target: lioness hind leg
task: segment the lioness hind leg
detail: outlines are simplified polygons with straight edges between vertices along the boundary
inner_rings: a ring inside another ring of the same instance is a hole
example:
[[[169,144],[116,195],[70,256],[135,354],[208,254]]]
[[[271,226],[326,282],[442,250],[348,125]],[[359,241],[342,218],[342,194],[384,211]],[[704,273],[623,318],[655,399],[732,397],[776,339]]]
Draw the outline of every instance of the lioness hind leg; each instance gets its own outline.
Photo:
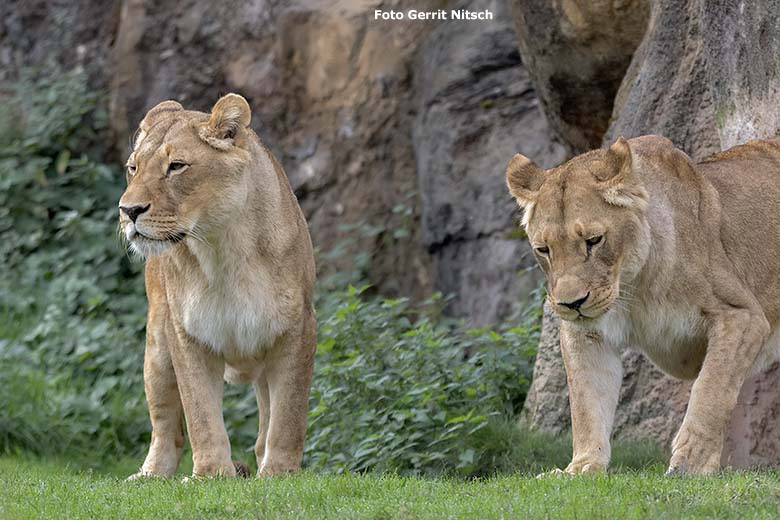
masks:
[[[688,408],[681,427],[672,444],[672,455],[667,474],[708,474],[719,470],[725,434],[728,422],[736,405],[740,390],[760,350],[769,336],[770,330],[768,322],[760,310],[732,309],[715,318],[710,328],[708,349],[700,372],[692,388]]]
[[[306,318],[302,334],[289,337],[282,338],[266,359],[266,374],[268,381],[270,408],[270,417],[263,459],[258,471],[258,476],[270,476],[294,472],[300,469],[307,423],[309,393],[316,343],[314,316]]]
[[[258,469],[261,468],[262,462],[265,454],[270,418],[270,400],[268,382],[264,370],[257,378],[254,383],[254,387],[258,406],[259,420],[258,436],[255,445],[255,451]]]
[[[151,476],[170,477],[175,473],[179,464],[185,441],[183,427],[183,412],[177,383],[169,351],[166,345],[165,338],[161,336],[155,337],[154,327],[150,327],[147,337],[144,362],[144,386],[152,427],[151,441],[148,453],[140,471],[128,478],[132,480]]]

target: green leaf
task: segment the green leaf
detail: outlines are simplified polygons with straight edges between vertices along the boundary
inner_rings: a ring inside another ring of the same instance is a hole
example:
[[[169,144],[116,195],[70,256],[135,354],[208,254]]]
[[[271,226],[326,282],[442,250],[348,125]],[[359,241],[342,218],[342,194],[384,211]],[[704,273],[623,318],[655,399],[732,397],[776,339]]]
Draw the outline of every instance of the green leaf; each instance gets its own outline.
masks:
[[[58,175],[63,175],[67,169],[71,154],[70,150],[64,148],[58,155],[55,164],[55,170]]]

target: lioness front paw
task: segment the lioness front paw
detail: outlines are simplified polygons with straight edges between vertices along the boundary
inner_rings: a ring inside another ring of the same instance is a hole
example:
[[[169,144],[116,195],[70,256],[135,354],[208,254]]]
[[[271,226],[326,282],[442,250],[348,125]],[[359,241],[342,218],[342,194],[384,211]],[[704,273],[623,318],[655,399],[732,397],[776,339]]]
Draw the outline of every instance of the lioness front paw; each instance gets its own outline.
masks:
[[[201,463],[196,465],[193,469],[192,479],[195,480],[206,478],[223,477],[237,477],[237,469],[232,461],[228,463]]]
[[[556,468],[539,474],[534,478],[538,479],[555,478],[560,478],[568,475],[560,468]]]
[[[574,476],[582,474],[591,474],[605,472],[608,464],[590,460],[574,460],[567,466],[565,470],[558,468],[542,473],[536,476],[537,479],[562,477],[567,476]]]
[[[573,460],[563,472],[569,475],[589,474],[606,472],[607,464],[598,461],[586,460]]]
[[[171,475],[162,474],[154,472],[141,468],[139,471],[127,477],[126,481],[130,482],[156,478],[167,478]]]
[[[228,471],[224,469],[216,469],[210,468],[210,473],[206,474],[200,473],[193,473],[193,475],[183,477],[181,481],[184,484],[208,480],[213,478],[226,477],[234,477],[249,478],[251,475],[251,470],[247,465],[239,461],[234,461],[232,462],[234,470],[232,474]]]
[[[685,474],[698,475],[711,474],[717,472],[720,468],[720,463],[722,447],[722,440],[717,436],[712,436],[683,427],[674,439],[672,447],[672,455],[666,475],[681,475]]]
[[[288,475],[296,472],[300,469],[299,465],[292,463],[287,464],[281,463],[265,463],[258,469],[257,476],[258,478]]]

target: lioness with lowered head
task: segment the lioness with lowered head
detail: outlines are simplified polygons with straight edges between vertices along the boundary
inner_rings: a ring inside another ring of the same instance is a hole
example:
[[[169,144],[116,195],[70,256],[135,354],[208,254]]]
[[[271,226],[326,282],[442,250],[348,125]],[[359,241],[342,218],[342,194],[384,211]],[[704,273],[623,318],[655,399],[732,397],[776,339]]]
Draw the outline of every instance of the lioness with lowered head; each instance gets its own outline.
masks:
[[[573,459],[564,472],[574,474],[604,470],[610,461],[610,437],[622,376],[619,348],[629,346],[639,349],[664,371],[681,379],[695,379],[686,415],[673,443],[668,473],[706,474],[719,470],[726,428],[745,377],[777,354],[780,322],[780,140],[752,141],[695,164],[664,137],[646,136],[627,141],[621,138],[607,150],[591,151],[546,172],[518,153],[511,161],[506,174],[509,190],[524,210],[523,221],[535,256],[548,280],[548,300],[561,319],[561,347],[568,381],[573,433]]]
[[[259,475],[272,475],[294,471],[300,468],[306,427],[308,398],[316,340],[312,295],[315,273],[312,245],[306,223],[283,169],[250,128],[251,110],[244,97],[230,93],[216,102],[210,114],[186,110],[176,101],[165,101],[150,110],[142,121],[127,164],[127,188],[119,202],[121,231],[131,250],[146,258],[145,277],[148,307],[144,372],[145,388],[152,425],[151,445],[143,466],[132,478],[174,475],[184,446],[183,415],[193,452],[193,476],[236,475],[222,413],[223,379],[254,384],[259,410],[259,432],[255,448]]]

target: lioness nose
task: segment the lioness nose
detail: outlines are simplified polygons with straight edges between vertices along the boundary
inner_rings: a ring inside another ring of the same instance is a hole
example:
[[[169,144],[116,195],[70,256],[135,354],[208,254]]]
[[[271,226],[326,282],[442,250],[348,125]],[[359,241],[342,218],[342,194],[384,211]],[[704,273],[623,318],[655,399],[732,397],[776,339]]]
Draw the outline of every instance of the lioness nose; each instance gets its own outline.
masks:
[[[583,298],[570,302],[566,303],[562,302],[559,302],[559,304],[566,307],[574,310],[578,310],[581,306],[581,305],[585,303],[589,296],[589,291]]]
[[[129,217],[134,224],[138,216],[145,212],[149,210],[151,203],[146,205],[120,206],[119,205],[119,209]]]

